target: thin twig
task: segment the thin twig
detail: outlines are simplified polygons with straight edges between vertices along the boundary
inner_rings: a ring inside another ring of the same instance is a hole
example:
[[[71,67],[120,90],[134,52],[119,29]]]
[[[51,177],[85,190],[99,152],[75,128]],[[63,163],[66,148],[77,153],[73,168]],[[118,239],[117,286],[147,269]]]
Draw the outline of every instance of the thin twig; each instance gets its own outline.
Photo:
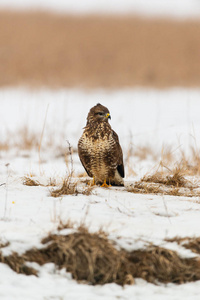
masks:
[[[70,174],[70,178],[74,177],[73,176],[74,171],[73,164],[73,157],[72,156],[73,152],[70,142],[67,140],[69,152],[70,158],[71,167]]]
[[[40,169],[41,162],[41,158],[40,154],[42,141],[43,139],[44,131],[46,124],[47,115],[49,106],[49,105],[48,103],[45,115],[44,124],[43,122],[43,127],[40,139],[39,148],[38,146],[39,161],[39,167]],[[41,169],[40,172],[41,174]]]

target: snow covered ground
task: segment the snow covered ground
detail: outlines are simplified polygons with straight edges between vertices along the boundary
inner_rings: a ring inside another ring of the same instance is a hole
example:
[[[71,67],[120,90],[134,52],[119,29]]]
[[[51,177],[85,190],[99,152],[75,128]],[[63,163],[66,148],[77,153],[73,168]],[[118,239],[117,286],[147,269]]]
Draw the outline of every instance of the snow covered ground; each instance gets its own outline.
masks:
[[[200,120],[199,116],[200,106],[200,90],[193,90],[177,89],[160,91],[143,89],[111,91],[99,90],[93,91],[61,90],[57,91],[45,90],[38,91],[22,89],[0,89],[0,124],[1,144],[11,140],[20,140],[20,129],[27,128],[29,133],[34,132],[40,139],[44,126],[44,132],[40,152],[41,160],[39,164],[39,154],[37,149],[26,150],[16,146],[6,151],[2,149],[0,153],[0,184],[6,183],[0,187],[0,241],[10,241],[10,246],[0,249],[5,256],[13,251],[21,253],[32,247],[39,247],[41,238],[57,228],[60,219],[64,222],[70,219],[79,223],[84,220],[91,231],[96,231],[101,227],[109,233],[109,238],[115,240],[122,246],[130,250],[143,247],[146,242],[151,242],[178,251],[181,255],[189,257],[194,256],[190,250],[186,250],[179,246],[164,241],[165,237],[183,236],[199,236],[199,221],[200,203],[197,197],[190,198],[182,197],[154,195],[145,195],[129,193],[122,189],[113,187],[108,189],[98,187],[94,188],[91,195],[64,196],[56,198],[49,196],[51,187],[23,185],[23,176],[28,175],[42,183],[46,183],[50,178],[56,180],[57,184],[63,179],[67,172],[67,168],[63,158],[60,154],[58,147],[67,148],[67,139],[75,149],[85,123],[86,117],[90,108],[98,102],[108,107],[111,114],[111,125],[118,134],[126,158],[130,142],[135,147],[142,145],[149,145],[159,157],[162,149],[170,145],[178,158],[180,149],[187,153],[191,145],[198,148],[200,144]],[[39,277],[21,275],[17,274],[4,264],[0,264],[0,299],[102,299],[169,299],[199,299],[200,287],[200,282],[190,283],[177,286],[172,284],[164,285],[154,285],[137,278],[136,285],[121,287],[111,283],[104,286],[93,286],[76,283],[67,272],[56,270],[53,264],[48,264],[42,267],[36,267],[39,271]],[[134,160],[133,169],[137,172],[137,177],[127,177],[126,182],[134,181],[142,176],[155,165],[155,161],[149,159],[145,161]],[[75,152],[73,156],[75,175],[84,171]]]
[[[146,145],[150,144],[156,149],[160,149],[166,145],[172,145],[175,150],[178,146],[185,150],[192,144],[200,142],[200,134],[199,103],[200,90],[180,89],[169,89],[169,90],[138,89],[130,90],[101,90],[87,91],[71,89],[67,90],[54,90],[0,89],[0,99],[1,103],[0,118],[2,124],[1,129],[1,142],[8,139],[7,133],[14,133],[18,130],[24,128],[41,135],[44,123],[45,122],[44,142],[50,138],[64,146],[66,145],[66,138],[75,147],[85,125],[87,114],[90,108],[99,102],[109,108],[112,118],[111,123],[114,130],[119,133],[121,142],[126,151],[130,141],[137,145]]]
[[[80,1],[74,0],[56,0],[58,1],[50,0],[0,0],[0,7],[4,8],[27,9],[42,9],[60,12],[69,13],[87,14],[94,13],[98,13],[108,14],[112,13],[117,14],[136,14],[148,16],[159,16],[181,18],[200,17],[200,2],[197,0],[150,0],[112,0],[108,1],[104,0],[95,0],[97,1],[87,0]]]

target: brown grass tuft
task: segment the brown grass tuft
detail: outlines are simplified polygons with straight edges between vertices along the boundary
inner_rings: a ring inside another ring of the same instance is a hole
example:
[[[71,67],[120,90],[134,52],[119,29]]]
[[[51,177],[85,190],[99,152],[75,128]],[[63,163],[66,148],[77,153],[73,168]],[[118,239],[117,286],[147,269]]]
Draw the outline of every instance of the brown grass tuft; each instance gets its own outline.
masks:
[[[25,176],[23,179],[23,184],[29,186],[37,186],[41,185],[39,182],[34,180],[29,177]]]
[[[81,183],[81,181],[72,181],[72,180],[71,176],[68,176],[67,178],[63,180],[62,186],[56,189],[52,189],[49,194],[53,197],[59,197],[63,195],[76,195],[80,194],[85,195],[90,195],[94,187],[95,186],[92,186],[87,183],[83,186],[79,186],[79,183]]]
[[[42,186],[47,187],[52,186],[52,187],[56,186],[56,179],[52,178],[49,178],[47,183],[45,184],[43,184],[37,180],[35,180],[32,178],[31,177],[33,176],[29,175],[31,176],[24,176],[23,179],[23,184],[29,186]]]
[[[168,175],[164,175],[163,172],[157,172],[152,175],[146,176],[145,176],[140,180],[144,182],[149,182],[158,183],[169,186],[180,187],[188,187],[189,183],[184,177],[181,170],[176,168],[173,173],[173,174]]]
[[[129,284],[133,284],[135,278],[142,278],[147,281],[153,283],[161,282],[166,283],[170,282],[179,284],[192,281],[200,280],[200,266],[198,258],[182,258],[174,251],[156,246],[150,246],[146,249],[129,252],[123,249],[117,250],[111,241],[109,241],[106,235],[100,231],[96,233],[89,233],[86,227],[79,227],[75,232],[67,235],[61,234],[50,234],[42,240],[44,246],[40,249],[33,248],[26,252],[20,256],[15,253],[11,255],[4,257],[0,254],[0,261],[9,265],[14,271],[28,275],[32,274],[37,275],[37,271],[32,268],[26,266],[26,262],[35,262],[41,265],[51,262],[55,264],[59,270],[63,268],[72,274],[73,278],[80,282],[90,283],[94,285],[110,283],[114,282],[120,285]],[[61,229],[66,228],[62,226]]]
[[[145,175],[141,180],[136,182],[132,185],[127,188],[128,192],[138,193],[149,194],[147,193],[154,194],[161,194],[179,196],[193,197],[194,196],[200,196],[200,190],[197,185],[194,184],[183,176],[186,172],[187,174],[187,170],[178,166],[172,171],[167,167],[167,173],[157,171],[151,175]]]
[[[77,182],[72,182],[69,176],[67,179],[64,179],[61,187],[50,191],[51,196],[54,197],[60,197],[62,195],[77,195],[78,193],[77,186]]]

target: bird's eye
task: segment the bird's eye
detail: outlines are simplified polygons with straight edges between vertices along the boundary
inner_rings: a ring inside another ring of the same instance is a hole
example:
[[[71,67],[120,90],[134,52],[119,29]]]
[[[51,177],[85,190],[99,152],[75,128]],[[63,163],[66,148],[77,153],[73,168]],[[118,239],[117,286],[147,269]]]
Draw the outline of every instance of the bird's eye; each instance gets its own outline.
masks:
[[[101,112],[99,112],[98,115],[102,116],[104,114]]]

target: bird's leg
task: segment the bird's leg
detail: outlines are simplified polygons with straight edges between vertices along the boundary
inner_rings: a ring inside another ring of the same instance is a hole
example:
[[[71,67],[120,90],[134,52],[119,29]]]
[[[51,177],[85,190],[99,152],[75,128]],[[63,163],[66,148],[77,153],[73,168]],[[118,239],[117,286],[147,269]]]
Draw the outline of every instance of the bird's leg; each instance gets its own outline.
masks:
[[[95,177],[93,176],[92,186],[96,185],[95,184]]]
[[[112,186],[110,184],[108,185],[107,186],[106,179],[104,179],[104,183],[100,186],[102,187],[106,187],[107,188]]]
[[[92,186],[96,185],[95,182],[95,177],[93,175],[93,179],[91,183],[91,181],[87,184],[91,184],[89,185]]]

